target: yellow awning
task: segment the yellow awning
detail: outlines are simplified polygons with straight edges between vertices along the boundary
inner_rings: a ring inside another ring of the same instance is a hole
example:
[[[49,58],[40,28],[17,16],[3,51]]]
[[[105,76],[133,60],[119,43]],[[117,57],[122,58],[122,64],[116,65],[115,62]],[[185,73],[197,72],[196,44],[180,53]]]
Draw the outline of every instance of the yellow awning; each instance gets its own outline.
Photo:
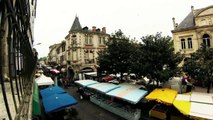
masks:
[[[150,93],[150,94],[145,97],[147,100],[156,100],[158,102],[170,105],[172,105],[175,98],[177,94],[177,91],[171,89],[165,88],[157,88]]]
[[[175,100],[173,103],[173,104],[181,113],[185,115],[189,115],[191,106],[191,102],[190,101],[180,100]]]

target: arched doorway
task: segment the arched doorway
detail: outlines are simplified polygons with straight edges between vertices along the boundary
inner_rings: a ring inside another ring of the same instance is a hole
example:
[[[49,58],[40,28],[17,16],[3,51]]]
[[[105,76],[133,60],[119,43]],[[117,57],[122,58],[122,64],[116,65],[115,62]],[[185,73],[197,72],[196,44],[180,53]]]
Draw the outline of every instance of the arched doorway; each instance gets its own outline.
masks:
[[[204,34],[202,38],[203,40],[203,44],[207,46],[208,47],[212,46],[211,45],[210,36],[208,34]]]

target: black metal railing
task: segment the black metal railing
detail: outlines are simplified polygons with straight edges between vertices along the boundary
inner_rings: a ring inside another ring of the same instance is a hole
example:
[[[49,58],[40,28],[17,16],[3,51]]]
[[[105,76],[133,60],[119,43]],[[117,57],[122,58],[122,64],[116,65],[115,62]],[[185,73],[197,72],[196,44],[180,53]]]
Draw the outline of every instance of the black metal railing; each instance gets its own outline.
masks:
[[[0,99],[4,101],[0,103],[1,108],[6,110],[0,113],[0,119],[10,119],[8,120],[17,119],[27,119],[29,106],[30,106],[29,101],[31,95],[33,78],[37,60],[37,56],[33,50],[32,47],[33,40],[33,36],[31,32],[30,13],[30,4],[28,0],[0,0],[0,85],[1,89],[0,94]]]

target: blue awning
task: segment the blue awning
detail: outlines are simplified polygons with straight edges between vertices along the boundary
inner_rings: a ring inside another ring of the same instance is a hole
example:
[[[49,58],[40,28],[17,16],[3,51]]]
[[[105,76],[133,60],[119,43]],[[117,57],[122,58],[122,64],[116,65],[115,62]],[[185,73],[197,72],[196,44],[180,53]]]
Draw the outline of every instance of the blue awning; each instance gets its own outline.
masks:
[[[114,84],[108,83],[96,83],[98,84],[94,84],[87,87],[92,88],[101,92],[106,93],[112,90],[120,87],[120,86]]]
[[[75,81],[75,83],[79,84],[84,87],[94,84],[100,83],[99,82],[92,80],[77,80],[79,81]]]
[[[130,86],[122,86],[118,88],[111,91],[107,93],[107,95],[120,98],[129,102],[133,104],[135,104],[139,102],[143,97],[144,99],[144,97],[148,92],[149,91],[141,90],[140,89]]]
[[[40,93],[42,97],[42,98],[46,96],[49,96],[54,94],[65,93],[66,91],[62,88],[58,86],[52,86],[54,87],[49,87],[40,91]]]
[[[64,94],[55,94],[50,96],[46,96],[42,99],[45,111],[47,113],[55,112],[70,106],[77,104],[77,100],[67,93],[62,93]]]

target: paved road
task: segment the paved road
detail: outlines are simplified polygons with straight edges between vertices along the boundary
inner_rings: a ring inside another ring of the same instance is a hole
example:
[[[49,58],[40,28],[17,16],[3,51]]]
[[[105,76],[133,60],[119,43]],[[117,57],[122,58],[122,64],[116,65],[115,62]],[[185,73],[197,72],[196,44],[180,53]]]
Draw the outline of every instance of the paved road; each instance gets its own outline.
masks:
[[[82,120],[124,120],[124,119],[110,112],[105,110],[89,101],[90,100],[80,100],[79,94],[76,92],[77,88],[75,87],[70,87],[67,89],[67,93],[68,92],[78,100],[78,103],[79,104],[75,105],[75,107],[77,110],[79,114],[79,116],[81,119]]]

